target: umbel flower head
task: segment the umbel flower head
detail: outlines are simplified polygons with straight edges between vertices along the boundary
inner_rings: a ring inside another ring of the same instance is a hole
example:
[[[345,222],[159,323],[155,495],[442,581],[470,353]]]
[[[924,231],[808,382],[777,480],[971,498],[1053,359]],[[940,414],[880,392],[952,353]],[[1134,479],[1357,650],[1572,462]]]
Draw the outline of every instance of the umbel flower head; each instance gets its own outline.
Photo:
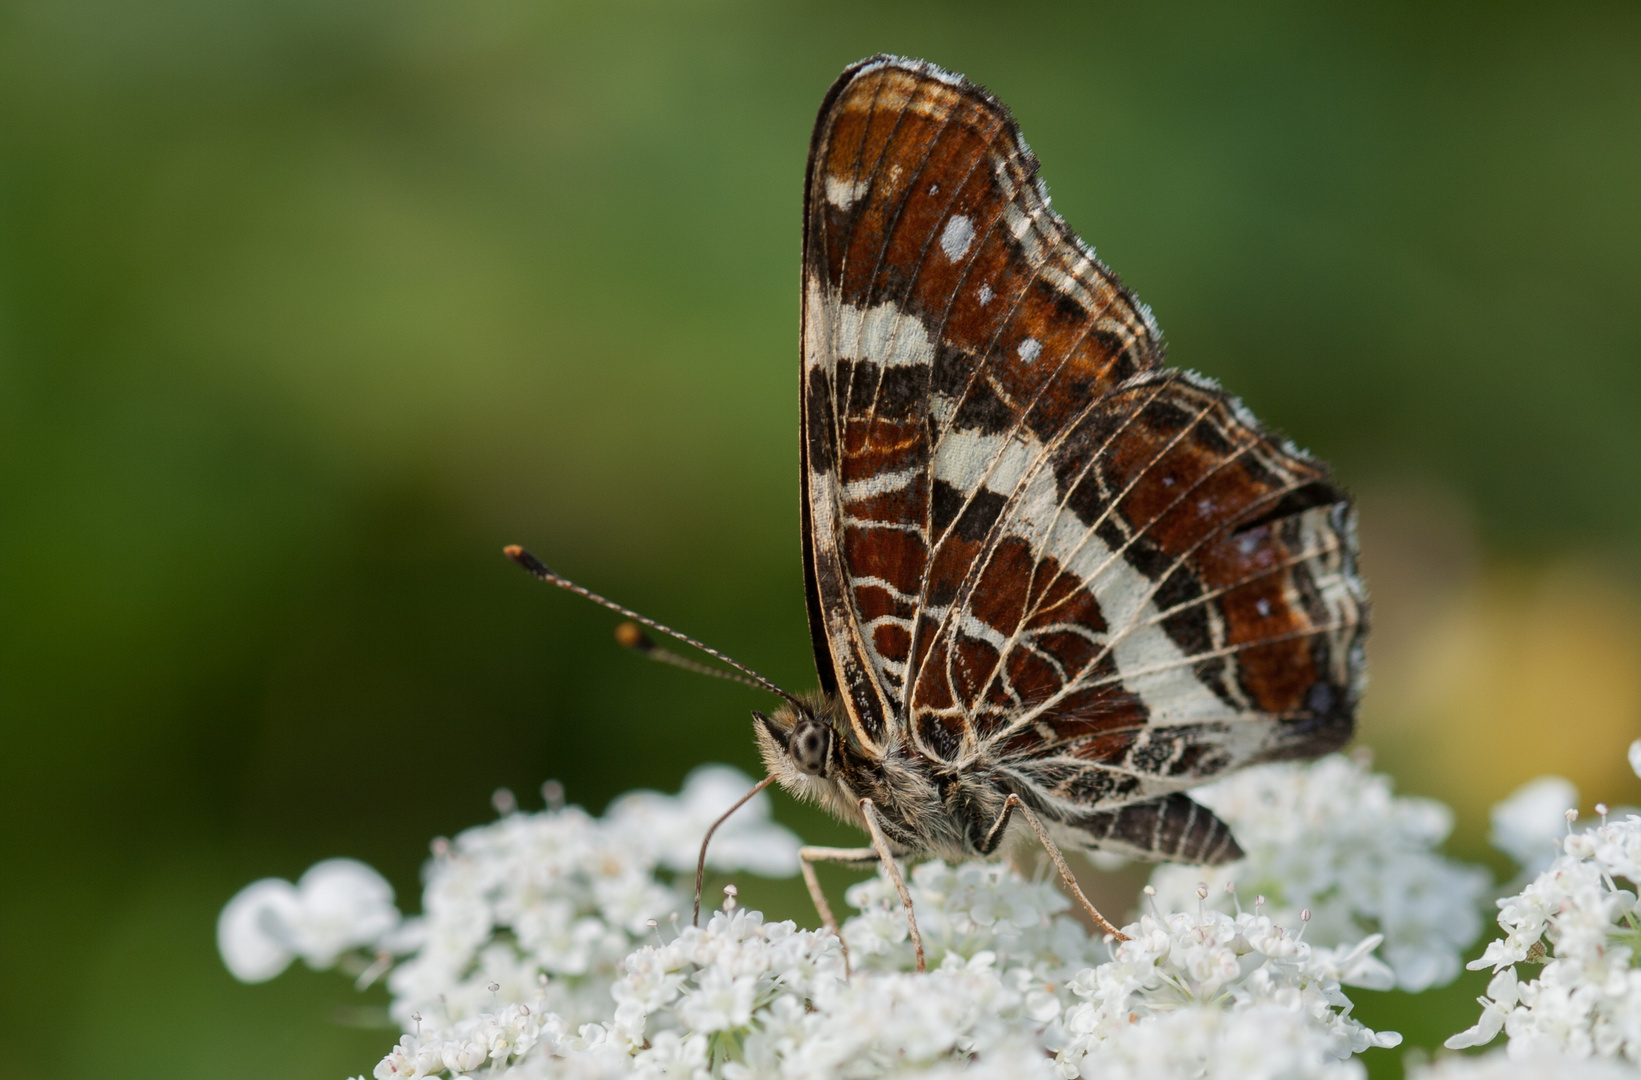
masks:
[[[1056,982],[1043,976],[1068,967],[1057,945],[1088,949],[1076,922],[1047,914],[1064,905],[1049,886],[994,866],[934,866],[913,880],[914,901],[944,912],[948,934],[939,964],[925,977],[888,964],[900,942],[874,954],[875,964],[848,978],[839,939],[737,908],[732,896],[708,924],[632,950],[610,992],[613,1008],[605,1021],[572,1027],[550,1009],[545,986],[536,991],[533,1007],[515,1005],[409,1035],[376,1067],[377,1080],[462,1074],[487,1063],[517,1076],[606,1075],[649,1077],[794,1078],[926,1076],[943,1069],[1040,1078],[1250,1076],[1360,1078],[1353,1055],[1371,1046],[1395,1046],[1398,1036],[1371,1032],[1353,1019],[1339,979],[1374,965],[1371,940],[1350,951],[1314,949],[1261,914],[1144,917],[1106,960]],[[878,889],[855,889],[854,898],[869,907],[846,922],[845,937],[864,943],[878,934]],[[1256,1058],[1271,1068],[1249,1070]]]
[[[1068,987],[1082,1002],[1068,1010],[1064,1024],[1071,1037],[1058,1053],[1062,1076],[1341,1076],[1357,1075],[1346,1067],[1353,1055],[1374,1046],[1393,1047],[1402,1041],[1396,1033],[1375,1033],[1352,1018],[1343,983],[1389,985],[1389,971],[1371,954],[1381,941],[1373,935],[1347,950],[1312,947],[1303,940],[1303,923],[1296,933],[1260,913],[1240,912],[1233,917],[1203,906],[1198,912],[1146,915],[1123,931],[1130,939],[1115,946],[1111,961],[1080,973]]]
[[[1286,763],[1249,768],[1191,793],[1232,826],[1247,858],[1215,868],[1160,865],[1150,879],[1162,907],[1180,909],[1192,904],[1200,884],[1207,883],[1209,902],[1224,911],[1233,905],[1224,887],[1231,885],[1243,896],[1263,894],[1271,917],[1291,924],[1302,909],[1312,912],[1306,939],[1321,945],[1352,945],[1377,932],[1384,939],[1382,950],[1399,988],[1414,992],[1451,982],[1461,969],[1461,953],[1480,936],[1481,904],[1491,880],[1486,870],[1442,857],[1437,850],[1453,828],[1452,810],[1435,800],[1394,795],[1390,777],[1369,770],[1366,756],[1334,754],[1306,764]]]
[[[388,977],[394,1018],[408,1029],[413,1015],[463,1021],[495,1010],[497,1001],[543,1004],[571,1024],[601,1018],[608,1014],[609,991],[624,959],[655,924],[689,905],[673,882],[658,876],[657,870],[693,869],[699,843],[712,822],[752,785],[744,774],[722,765],[694,769],[677,797],[639,791],[616,800],[601,820],[575,806],[536,813],[510,812],[491,825],[470,829],[436,848],[424,875],[423,916],[399,934],[416,948]],[[715,869],[790,874],[797,870],[797,838],[771,821],[768,796],[759,796],[721,828],[709,862]]]
[[[1508,1035],[1508,1053],[1513,1060],[1554,1053],[1575,1058],[1615,1058],[1641,1065],[1641,910],[1635,887],[1641,883],[1641,816],[1633,814],[1609,821],[1605,807],[1597,806],[1600,823],[1576,832],[1577,809],[1566,810],[1566,834],[1559,842],[1560,853],[1520,893],[1498,900],[1499,924],[1506,935],[1489,943],[1483,956],[1468,966],[1495,970],[1477,1024],[1446,1041],[1451,1049],[1487,1044],[1502,1031]],[[1521,982],[1515,965],[1525,962],[1543,963],[1537,978]],[[1630,747],[1630,761],[1641,775],[1641,742]]]
[[[380,976],[395,954],[410,954],[388,975],[394,1017],[407,1031],[423,1026],[415,1015],[462,1021],[493,1010],[497,1001],[529,1003],[542,984],[553,1007],[575,1023],[607,1014],[609,989],[622,960],[651,929],[649,922],[686,908],[688,901],[657,869],[693,868],[700,840],[713,821],[751,786],[751,780],[734,768],[707,765],[691,772],[677,797],[641,791],[618,798],[601,820],[574,806],[522,814],[509,793],[498,793],[501,820],[433,843],[433,858],[425,869],[421,917],[405,920],[394,906],[392,888],[377,871],[355,860],[335,859],[316,864],[295,884],[271,878],[248,885],[227,904],[219,920],[218,946],[231,973],[249,983],[274,977],[299,955],[315,968],[329,967],[350,949],[366,949],[375,961],[364,981]],[[769,799],[760,795],[721,828],[710,856],[713,868],[789,876],[797,870],[797,838],[770,820]]]
[[[751,783],[721,770],[696,772],[677,798],[650,793],[619,799],[602,819],[570,806],[526,815],[505,799],[501,819],[434,846],[419,918],[371,916],[332,929],[330,941],[352,941],[386,976],[402,1038],[373,1070],[378,1080],[430,1077],[683,1077],[726,1080],[895,1077],[1154,1078],[1192,1077],[1361,1078],[1358,1052],[1399,1041],[1393,1033],[1374,1033],[1354,1019],[1345,985],[1389,985],[1373,935],[1339,948],[1312,943],[1302,912],[1288,922],[1263,909],[1222,913],[1195,896],[1185,912],[1154,908],[1125,929],[1131,940],[1090,938],[1055,883],[1026,878],[1001,863],[922,864],[909,875],[932,970],[915,975],[904,910],[882,873],[852,887],[842,939],[739,907],[732,887],[723,908],[697,929],[669,917],[688,903],[678,885],[711,818]],[[730,830],[739,842],[714,849],[716,865],[790,872],[797,840],[769,822],[765,805]],[[300,953],[315,964],[337,959],[329,947]],[[228,906],[238,912],[258,895],[250,890]]]

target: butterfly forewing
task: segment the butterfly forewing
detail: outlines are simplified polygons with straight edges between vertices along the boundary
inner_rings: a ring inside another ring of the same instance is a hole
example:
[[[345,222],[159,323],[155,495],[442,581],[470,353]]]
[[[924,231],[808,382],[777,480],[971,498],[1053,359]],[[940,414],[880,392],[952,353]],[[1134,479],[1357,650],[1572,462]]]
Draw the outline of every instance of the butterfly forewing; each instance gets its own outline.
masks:
[[[918,62],[878,57],[847,70],[828,97],[815,130],[806,188],[803,384],[806,564],[822,681],[843,696],[858,745],[869,752],[904,746],[947,768],[989,771],[1097,844],[1166,853],[1213,842],[1183,807],[1123,811],[1249,761],[1322,753],[1347,739],[1361,680],[1365,603],[1355,568],[1351,507],[1317,462],[1271,438],[1238,403],[1206,380],[1163,368],[1160,338],[1148,313],[1049,208],[1036,165],[1006,109],[980,88]]]

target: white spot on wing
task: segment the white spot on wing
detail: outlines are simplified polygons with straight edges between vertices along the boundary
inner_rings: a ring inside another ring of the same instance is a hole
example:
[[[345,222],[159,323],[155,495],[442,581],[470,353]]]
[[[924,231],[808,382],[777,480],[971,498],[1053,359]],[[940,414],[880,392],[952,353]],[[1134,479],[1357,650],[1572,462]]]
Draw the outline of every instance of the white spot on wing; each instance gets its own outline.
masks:
[[[963,256],[972,244],[975,234],[972,220],[964,215],[956,215],[949,220],[940,237],[940,246],[949,259],[955,260]]]
[[[846,504],[899,490],[924,473],[921,468],[910,469],[881,473],[863,480],[852,481],[841,486],[841,499]]]
[[[984,284],[979,287],[978,295],[981,306],[986,306],[993,298],[995,294],[989,285]]]
[[[857,589],[869,586],[882,589],[901,601],[915,604],[919,599],[917,595],[905,593],[886,580],[878,577],[867,575],[863,575],[850,578],[851,589]]]
[[[985,481],[988,489],[1006,495],[1012,493],[1033,463],[1044,452],[1041,444],[1034,439],[1021,440],[1015,439],[1004,446],[992,471]]]
[[[932,463],[934,479],[945,481],[966,495],[974,492],[1003,449],[1003,436],[982,434],[976,431],[949,431],[940,441]]]
[[[1030,437],[1009,439],[1001,435],[988,435],[972,430],[949,431],[942,439],[936,451],[932,465],[934,478],[949,483],[967,496],[983,484],[990,491],[1005,495],[1012,494],[1032,464],[1044,452],[1041,443]]]
[[[1016,204],[1011,202],[1005,205],[1004,212],[1005,223],[1011,234],[1025,247],[1027,256],[1034,262],[1040,245],[1034,232],[1034,222],[1031,216]]]
[[[859,182],[839,179],[832,176],[826,176],[825,184],[827,201],[839,209],[847,210],[866,193],[869,185],[864,181]]]
[[[805,322],[807,356],[829,366],[841,358],[870,361],[887,367],[931,364],[935,354],[935,347],[920,318],[904,313],[894,302],[886,302],[863,309],[840,301],[816,279],[808,282],[810,315]]]
[[[1027,337],[1019,346],[1017,352],[1022,362],[1031,363],[1041,354],[1042,345],[1034,338]]]

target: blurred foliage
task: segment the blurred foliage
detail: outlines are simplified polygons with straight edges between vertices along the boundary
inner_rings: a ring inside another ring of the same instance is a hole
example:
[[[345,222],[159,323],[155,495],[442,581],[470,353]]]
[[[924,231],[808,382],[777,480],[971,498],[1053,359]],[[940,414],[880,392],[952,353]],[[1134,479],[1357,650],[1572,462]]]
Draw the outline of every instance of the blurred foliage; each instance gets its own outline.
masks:
[[[745,692],[641,664],[612,647],[605,613],[530,582],[498,554],[521,541],[568,574],[712,642],[794,688],[812,683],[797,553],[795,369],[800,177],[815,106],[842,65],[879,49],[926,56],[990,85],[1017,110],[1063,212],[1158,312],[1176,361],[1220,378],[1360,488],[1385,661],[1364,726],[1385,767],[1460,807],[1462,848],[1478,853],[1487,803],[1544,767],[1568,770],[1593,798],[1640,801],[1617,756],[1641,726],[1641,609],[1630,570],[1641,553],[1641,203],[1641,8],[1626,3],[1310,5],[559,3],[408,0],[8,0],[0,4],[0,567],[0,1028],[12,1032],[8,1076],[342,1076],[368,1070],[391,1039],[337,1023],[370,1003],[333,976],[293,975],[258,989],[235,986],[213,955],[214,913],[242,883],[341,853],[365,858],[392,876],[411,908],[427,839],[484,819],[495,786],[527,791],[554,775],[590,808],[633,786],[673,787],[694,762],[753,763]],[[1364,1001],[1363,1015],[1429,1046],[1474,1018],[1468,983],[1438,999]],[[847,832],[786,801],[778,813],[818,843]],[[803,918],[801,893],[782,882],[742,896]]]

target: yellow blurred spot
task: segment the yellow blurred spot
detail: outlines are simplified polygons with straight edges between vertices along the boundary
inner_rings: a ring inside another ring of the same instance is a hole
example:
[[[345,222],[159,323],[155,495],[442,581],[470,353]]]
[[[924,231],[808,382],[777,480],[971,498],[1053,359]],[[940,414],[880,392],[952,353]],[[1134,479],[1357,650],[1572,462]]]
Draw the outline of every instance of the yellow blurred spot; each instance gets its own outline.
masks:
[[[1627,574],[1573,558],[1540,567],[1500,565],[1478,559],[1464,510],[1439,492],[1407,487],[1367,493],[1362,504],[1364,566],[1374,598],[1375,627],[1369,650],[1372,678],[1362,717],[1360,740],[1380,752],[1380,765],[1399,777],[1406,789],[1437,795],[1460,812],[1460,830],[1473,840],[1485,833],[1487,808],[1522,782],[1548,772],[1564,776],[1579,786],[1582,802],[1641,803],[1641,786],[1625,758],[1626,746],[1641,733],[1641,592]]]

